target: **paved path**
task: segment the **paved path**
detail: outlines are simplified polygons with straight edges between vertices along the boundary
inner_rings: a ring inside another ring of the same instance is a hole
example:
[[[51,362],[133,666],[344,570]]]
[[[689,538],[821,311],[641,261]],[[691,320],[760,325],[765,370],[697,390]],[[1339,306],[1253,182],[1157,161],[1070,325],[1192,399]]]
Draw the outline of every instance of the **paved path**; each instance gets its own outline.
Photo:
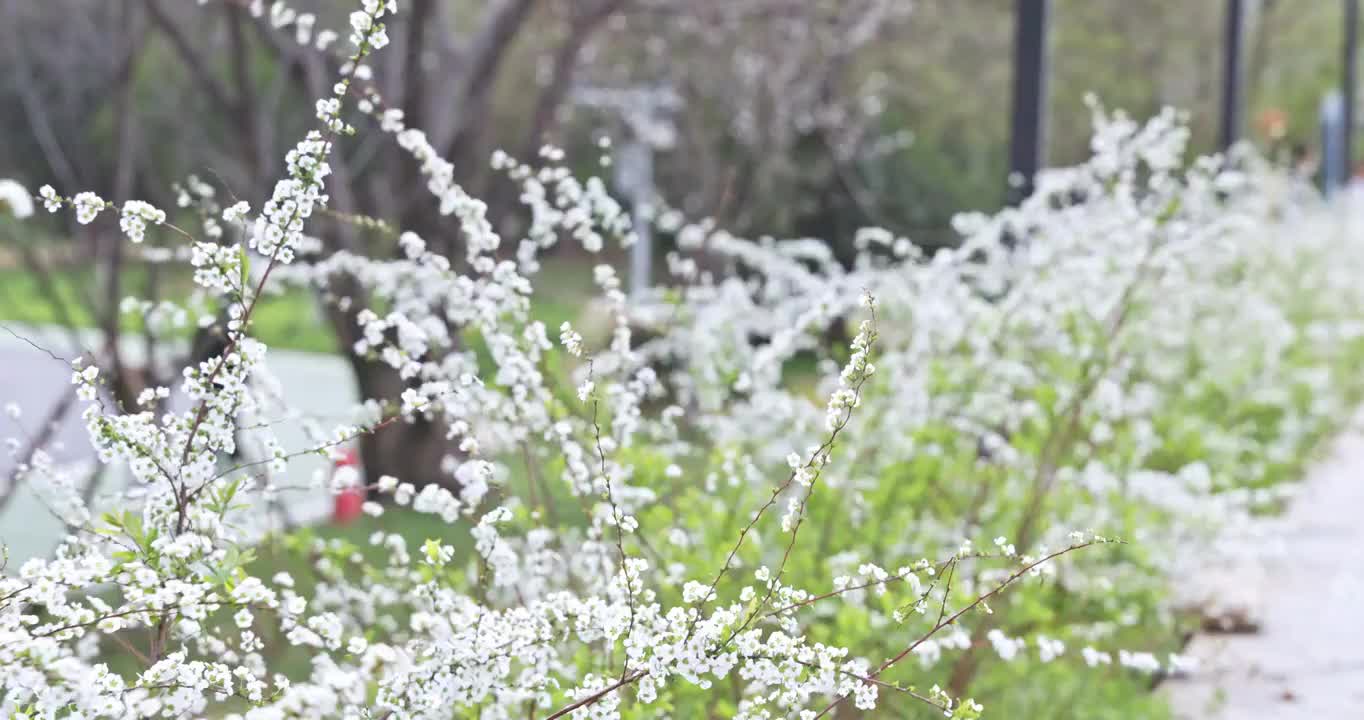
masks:
[[[0,328],[0,407],[12,402],[22,407],[21,430],[9,416],[0,414],[0,440],[32,433],[69,388],[70,367]],[[349,367],[336,356],[272,350],[266,361],[285,387],[288,399],[303,411],[326,421],[341,423],[358,396]],[[7,547],[12,564],[49,552],[63,534],[63,527],[38,496],[23,487],[0,513],[0,543]],[[84,426],[79,417],[79,405],[68,412],[48,449],[57,461],[69,462],[92,459]],[[53,330],[37,330],[7,325],[20,335],[64,358],[77,356],[68,334]],[[288,500],[291,514],[298,519],[325,515],[330,508],[331,499],[292,492],[281,495]],[[307,455],[291,462],[291,476],[302,479],[327,465],[324,459]],[[281,425],[276,432],[286,450],[306,449],[309,444],[303,431]],[[6,485],[15,461],[8,450],[0,451],[0,487]],[[115,490],[124,485],[119,479],[102,483],[101,490]],[[136,343],[129,347],[131,362],[139,363]],[[81,339],[86,347],[96,347],[95,337]]]
[[[1188,651],[1202,662],[1200,672],[1191,679],[1172,681],[1167,685],[1179,719],[1186,720],[1364,720],[1364,432],[1355,429],[1338,440],[1331,453],[1311,472],[1284,520],[1283,552],[1275,552],[1262,571],[1247,576],[1261,602],[1256,614],[1262,629],[1256,634],[1196,636]]]

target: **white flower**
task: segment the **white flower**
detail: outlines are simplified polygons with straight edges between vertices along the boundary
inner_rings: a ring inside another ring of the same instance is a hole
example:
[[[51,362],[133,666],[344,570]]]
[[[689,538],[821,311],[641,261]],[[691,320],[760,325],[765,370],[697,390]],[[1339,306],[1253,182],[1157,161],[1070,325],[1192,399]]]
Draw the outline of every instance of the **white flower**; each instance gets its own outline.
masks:
[[[13,180],[0,178],[0,214],[7,212],[18,219],[24,219],[31,216],[34,211],[33,199],[25,187]]]
[[[561,324],[560,331],[560,339],[561,343],[570,354],[576,357],[581,357],[583,350],[582,344],[583,340],[581,335],[573,329],[570,323],[566,321]]]
[[[136,243],[141,243],[145,236],[145,230],[148,224],[158,225],[165,222],[166,216],[163,211],[145,202],[136,200],[130,200],[124,204],[120,219],[121,228],[130,241]]]
[[[240,201],[225,209],[222,214],[223,219],[230,224],[235,225],[243,223],[246,219],[250,211],[250,207],[248,203],[244,201]]]
[[[51,185],[43,185],[40,189],[40,195],[43,199],[45,208],[51,213],[55,213],[61,209],[63,203],[62,199]]]
[[[370,45],[372,49],[377,50],[386,47],[389,43],[389,38],[386,32],[386,28],[380,27],[370,33],[369,38]]]
[[[81,192],[74,197],[72,202],[77,211],[77,220],[82,225],[90,223],[107,207],[107,203],[95,193],[89,192]]]
[[[350,18],[350,23],[353,29],[359,34],[364,34],[373,26],[373,19],[368,12],[358,10],[351,13]]]

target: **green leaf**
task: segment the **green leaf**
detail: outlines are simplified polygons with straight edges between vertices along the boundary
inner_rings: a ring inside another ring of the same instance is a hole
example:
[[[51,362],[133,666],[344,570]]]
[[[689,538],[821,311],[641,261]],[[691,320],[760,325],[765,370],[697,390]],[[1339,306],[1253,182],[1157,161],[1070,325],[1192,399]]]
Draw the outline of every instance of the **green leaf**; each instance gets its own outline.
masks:
[[[247,253],[245,244],[239,245],[239,281],[244,301],[245,295],[248,284],[250,261],[249,254]]]

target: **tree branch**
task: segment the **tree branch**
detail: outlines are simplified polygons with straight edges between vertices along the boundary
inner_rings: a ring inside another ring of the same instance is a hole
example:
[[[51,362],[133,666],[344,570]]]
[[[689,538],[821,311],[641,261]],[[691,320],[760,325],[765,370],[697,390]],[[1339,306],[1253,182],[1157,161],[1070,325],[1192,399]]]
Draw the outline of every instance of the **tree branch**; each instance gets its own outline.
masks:
[[[573,21],[568,36],[555,53],[551,78],[539,95],[531,115],[531,122],[527,132],[521,157],[530,158],[542,142],[544,133],[549,126],[572,85],[573,78],[578,65],[578,57],[583,47],[596,29],[608,18],[625,4],[627,0],[600,0],[588,11]]]
[[[177,26],[157,0],[144,0],[150,17],[161,29],[198,83],[202,86],[223,113],[232,113],[235,107],[222,83],[209,70],[191,42],[181,29]]]
[[[538,0],[502,0],[496,7],[488,11],[484,22],[463,54],[466,62],[448,93],[449,97],[437,102],[433,107],[449,111],[450,120],[444,128],[431,128],[433,143],[448,158],[452,149],[466,134],[467,128],[478,126],[487,112],[488,94],[499,73],[500,66],[510,49],[516,33],[525,23]]]

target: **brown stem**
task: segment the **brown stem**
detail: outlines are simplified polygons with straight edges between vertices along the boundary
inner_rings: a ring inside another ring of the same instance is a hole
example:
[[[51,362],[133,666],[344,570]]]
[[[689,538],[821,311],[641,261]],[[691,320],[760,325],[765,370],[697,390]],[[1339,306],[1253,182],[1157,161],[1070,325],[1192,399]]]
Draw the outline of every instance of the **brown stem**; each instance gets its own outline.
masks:
[[[939,620],[929,632],[922,636],[896,655],[882,663],[877,670],[869,675],[870,678],[877,678],[888,669],[913,653],[916,649],[943,629],[953,624],[964,615],[1009,587],[1034,569],[1051,560],[1071,552],[1097,544],[1098,540],[1092,540],[1087,542],[1069,546],[1027,564],[1015,572],[994,588],[978,597],[967,605],[944,619]],[[845,694],[839,697],[815,717],[823,717],[836,708],[850,696]]]

